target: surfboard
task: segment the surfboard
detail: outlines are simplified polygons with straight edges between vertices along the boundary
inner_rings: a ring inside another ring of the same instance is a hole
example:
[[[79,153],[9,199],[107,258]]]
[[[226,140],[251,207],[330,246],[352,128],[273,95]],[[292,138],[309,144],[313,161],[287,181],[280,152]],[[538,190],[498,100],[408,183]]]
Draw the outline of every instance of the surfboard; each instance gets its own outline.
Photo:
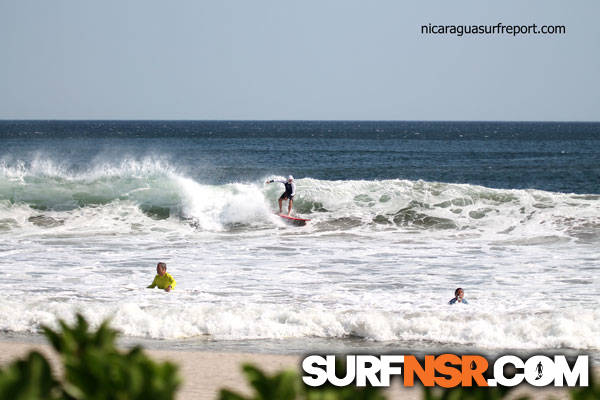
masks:
[[[300,226],[304,226],[311,219],[306,219],[293,217],[282,214],[275,214],[282,218],[287,222],[294,225]]]

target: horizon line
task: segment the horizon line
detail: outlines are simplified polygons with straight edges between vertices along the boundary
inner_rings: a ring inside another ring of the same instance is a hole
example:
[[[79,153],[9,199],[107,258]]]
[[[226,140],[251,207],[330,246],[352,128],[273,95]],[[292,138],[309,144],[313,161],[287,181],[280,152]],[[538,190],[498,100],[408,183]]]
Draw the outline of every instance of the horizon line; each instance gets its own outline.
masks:
[[[30,119],[24,118],[8,119],[0,118],[0,122],[408,122],[461,123],[600,123],[600,120],[457,120],[420,120],[372,119],[141,119],[137,118],[129,119],[96,119],[74,118],[64,119],[60,118],[38,118]]]

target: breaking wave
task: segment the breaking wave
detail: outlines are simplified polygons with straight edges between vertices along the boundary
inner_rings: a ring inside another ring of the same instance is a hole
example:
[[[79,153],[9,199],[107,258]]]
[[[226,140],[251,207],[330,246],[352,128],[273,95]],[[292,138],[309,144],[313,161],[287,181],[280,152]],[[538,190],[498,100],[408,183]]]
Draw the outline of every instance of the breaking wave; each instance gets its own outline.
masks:
[[[126,160],[116,163],[97,163],[85,171],[72,171],[48,160],[36,160],[32,162],[0,163],[0,232],[27,228],[69,230],[80,223],[103,228],[105,232],[127,233],[129,229],[142,232],[164,222],[206,231],[234,231],[281,226],[273,214],[282,187],[276,184],[266,185],[262,182],[245,182],[211,185],[196,181],[167,162],[152,159]],[[344,230],[409,230],[419,232],[435,232],[439,235],[492,235],[509,240],[529,238],[534,241],[572,239],[594,242],[600,240],[600,218],[597,213],[600,203],[600,196],[556,193],[537,190],[517,190],[493,189],[475,185],[403,180],[331,181],[303,178],[297,180],[296,212],[313,220],[306,230],[313,232]]]
[[[391,312],[368,310],[336,310],[317,306],[295,307],[288,305],[260,304],[234,305],[195,304],[171,306],[165,305],[158,309],[151,305],[141,305],[137,302],[123,302],[114,305],[100,304],[73,304],[50,302],[42,309],[29,302],[28,307],[8,302],[0,306],[1,321],[5,321],[0,328],[15,332],[37,332],[41,324],[56,325],[56,318],[72,319],[76,310],[81,312],[97,326],[104,318],[111,317],[111,325],[128,336],[158,339],[181,339],[207,335],[212,338],[222,340],[304,338],[310,337],[339,339],[353,337],[376,341],[416,341],[445,344],[475,345],[491,349],[510,348],[518,349],[557,348],[600,349],[600,315],[598,310],[569,311],[555,312],[550,310],[534,313],[504,309],[501,305],[486,311],[485,307],[473,306],[456,309],[449,306],[435,307],[423,307],[409,311]]]

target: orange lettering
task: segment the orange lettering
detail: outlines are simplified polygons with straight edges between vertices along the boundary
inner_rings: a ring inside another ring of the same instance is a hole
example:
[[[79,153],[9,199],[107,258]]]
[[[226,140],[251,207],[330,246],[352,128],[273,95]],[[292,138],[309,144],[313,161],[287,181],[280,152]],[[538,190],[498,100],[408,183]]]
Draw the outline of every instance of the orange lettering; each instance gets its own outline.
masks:
[[[472,380],[475,380],[477,386],[488,386],[487,380],[484,378],[483,374],[488,368],[488,361],[484,357],[475,355],[464,355],[462,358],[462,386],[472,386]]]
[[[457,386],[461,381],[461,372],[458,368],[447,365],[447,364],[454,365],[461,365],[461,359],[457,355],[449,354],[443,354],[435,358],[435,370],[441,374],[448,376],[436,376],[435,379],[436,384],[440,386],[445,388],[449,388]]]
[[[434,379],[435,375],[434,364],[434,356],[426,354],[424,362],[425,367],[423,368],[415,356],[409,355],[404,356],[404,386],[408,387],[414,385],[414,375],[416,374],[423,385],[428,387],[434,386]]]

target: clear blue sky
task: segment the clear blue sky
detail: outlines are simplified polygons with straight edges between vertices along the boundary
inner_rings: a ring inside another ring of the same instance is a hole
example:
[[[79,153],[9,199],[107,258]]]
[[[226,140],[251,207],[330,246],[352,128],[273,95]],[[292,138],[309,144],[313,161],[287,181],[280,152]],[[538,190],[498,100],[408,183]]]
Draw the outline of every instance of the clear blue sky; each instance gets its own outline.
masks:
[[[502,0],[445,1],[355,0],[262,0],[166,1],[0,0],[0,119],[342,119],[429,120],[547,120],[600,121],[600,3],[596,0]],[[495,36],[453,36],[421,35],[420,25],[429,24],[558,24],[567,26],[567,35]]]

